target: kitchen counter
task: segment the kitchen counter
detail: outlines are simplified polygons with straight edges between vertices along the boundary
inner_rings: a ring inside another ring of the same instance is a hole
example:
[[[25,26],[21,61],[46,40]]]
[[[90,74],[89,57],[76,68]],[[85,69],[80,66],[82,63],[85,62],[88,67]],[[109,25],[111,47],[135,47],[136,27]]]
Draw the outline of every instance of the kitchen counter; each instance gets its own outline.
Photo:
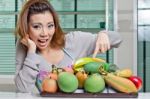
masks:
[[[41,97],[41,96],[37,94],[23,93],[8,92],[0,92],[0,99],[60,99],[56,97],[48,97],[50,98],[45,97]],[[137,98],[129,98],[132,99],[149,99],[150,97],[150,93],[139,93]],[[127,98],[116,98],[119,99],[129,99]],[[66,99],[66,97],[62,97],[62,99]],[[111,99],[109,98],[102,98],[105,99]],[[72,98],[75,99],[75,98],[76,97]],[[88,99],[90,99],[89,97]],[[91,99],[93,99],[92,97]]]

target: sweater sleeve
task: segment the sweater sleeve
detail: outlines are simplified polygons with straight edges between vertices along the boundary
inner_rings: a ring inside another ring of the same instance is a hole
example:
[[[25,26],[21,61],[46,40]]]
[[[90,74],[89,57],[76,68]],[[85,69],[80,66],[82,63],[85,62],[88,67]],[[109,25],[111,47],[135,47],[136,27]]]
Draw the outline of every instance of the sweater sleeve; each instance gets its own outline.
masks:
[[[17,91],[22,92],[32,92],[33,88],[34,90],[35,85],[36,77],[38,73],[39,69],[38,64],[39,66],[40,60],[37,54],[35,53],[27,53],[27,50],[24,45],[23,45],[18,41],[16,45],[16,71],[14,81],[15,79],[15,83],[17,90]]]
[[[113,48],[118,48],[123,40],[122,39],[120,34],[114,31],[108,31],[108,35],[110,42],[110,47]]]
[[[73,54],[74,54],[75,59],[88,56],[92,54],[93,54],[95,47],[97,38],[97,34],[95,34],[88,32],[75,31],[73,32],[68,33],[66,41],[67,41],[67,48],[71,49]],[[122,41],[121,36],[120,37],[119,33],[112,31],[108,31],[107,34],[108,32],[109,41],[110,39],[110,44],[111,48],[115,48],[119,47],[119,46]]]
[[[66,45],[67,49],[69,49],[72,54],[73,52],[73,55],[75,59],[76,61],[76,59],[90,55],[93,51],[95,47],[96,35],[88,32],[77,31],[73,31],[73,32],[68,33],[66,37]]]

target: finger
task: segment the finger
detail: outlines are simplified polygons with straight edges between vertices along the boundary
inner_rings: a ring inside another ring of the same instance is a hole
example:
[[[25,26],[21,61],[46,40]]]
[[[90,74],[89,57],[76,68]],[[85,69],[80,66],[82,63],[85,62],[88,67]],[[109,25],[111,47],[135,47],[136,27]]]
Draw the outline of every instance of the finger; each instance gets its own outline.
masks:
[[[108,49],[109,51],[109,45],[107,44],[105,44],[102,51],[104,54]]]
[[[27,33],[24,38],[27,42],[29,38],[28,34]]]
[[[109,51],[110,47],[110,42],[108,40],[108,45],[107,46]]]
[[[110,44],[108,40],[104,45],[103,42],[100,46],[100,49],[102,53],[104,53],[108,50],[110,49]]]
[[[109,51],[108,47],[108,43],[104,45],[104,48],[103,53],[105,53],[108,49]]]
[[[101,45],[100,49],[99,49],[101,53],[104,53],[108,50],[107,45],[108,44],[104,44],[102,45]]]
[[[29,39],[29,35],[27,33],[25,37],[27,39]]]
[[[101,45],[101,47],[99,49],[100,52],[103,53],[104,53],[106,49],[105,44]]]
[[[25,36],[21,41],[21,43],[27,46],[28,46],[29,35],[27,33]]]
[[[95,58],[97,55],[99,51],[99,46],[96,46],[96,47],[93,54],[93,58]]]
[[[21,43],[27,46],[27,41],[24,37],[21,41]]]

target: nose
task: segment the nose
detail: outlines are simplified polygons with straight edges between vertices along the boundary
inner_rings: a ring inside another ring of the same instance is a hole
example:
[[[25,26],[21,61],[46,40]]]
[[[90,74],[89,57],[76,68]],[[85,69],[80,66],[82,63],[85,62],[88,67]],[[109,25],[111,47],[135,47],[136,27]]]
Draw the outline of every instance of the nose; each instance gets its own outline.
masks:
[[[45,28],[42,28],[42,30],[40,34],[40,36],[47,36],[48,32],[49,31]]]

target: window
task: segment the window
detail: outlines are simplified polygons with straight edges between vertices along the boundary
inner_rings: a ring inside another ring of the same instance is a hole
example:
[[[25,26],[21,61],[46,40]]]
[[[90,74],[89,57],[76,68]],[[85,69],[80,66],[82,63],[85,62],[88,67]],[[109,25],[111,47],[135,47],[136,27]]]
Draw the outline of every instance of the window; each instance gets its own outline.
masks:
[[[17,2],[14,0],[1,0],[0,3],[0,74],[14,74],[15,68],[15,39],[14,34],[13,32],[15,27],[16,21],[16,16],[15,11],[16,13],[16,7],[15,7]]]
[[[149,92],[150,90],[149,81],[150,83],[150,76],[149,78],[150,72],[149,73],[150,69],[150,39],[149,41],[150,35],[150,18],[149,20],[150,16],[150,0],[138,0],[138,74],[141,78],[142,77],[144,84],[143,82],[143,87],[142,91],[147,92]]]

